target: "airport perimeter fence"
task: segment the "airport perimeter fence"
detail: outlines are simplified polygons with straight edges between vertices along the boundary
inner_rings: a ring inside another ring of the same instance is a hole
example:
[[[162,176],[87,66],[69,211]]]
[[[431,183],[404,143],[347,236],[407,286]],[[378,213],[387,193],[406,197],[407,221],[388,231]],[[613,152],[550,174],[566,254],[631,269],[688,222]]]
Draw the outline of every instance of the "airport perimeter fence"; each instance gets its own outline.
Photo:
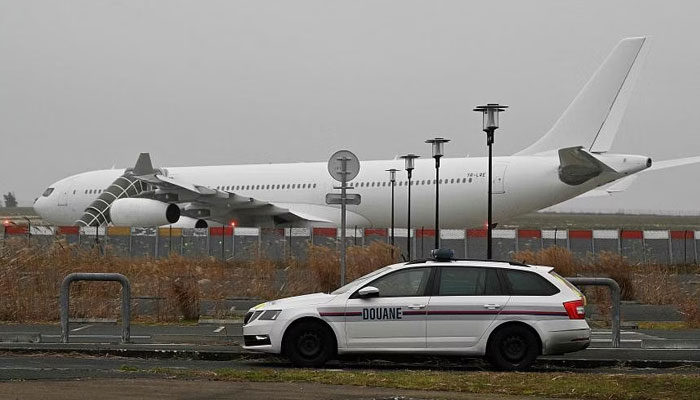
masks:
[[[201,229],[114,227],[67,227],[33,226],[28,230],[26,226],[5,226],[2,232],[3,245],[8,240],[25,241],[25,245],[44,247],[63,241],[88,249],[92,247],[117,256],[162,258],[174,255],[189,257],[210,257],[229,260],[249,260],[261,257],[273,260],[292,258],[304,260],[310,244],[337,248],[340,241],[340,230],[335,228],[280,228],[214,227]],[[632,262],[670,264],[698,264],[699,230],[569,230],[495,229],[493,233],[493,254],[496,259],[511,260],[516,252],[526,250],[534,251],[553,246],[565,247],[578,257],[594,257],[604,251],[620,253]],[[486,229],[455,230],[445,229],[440,232],[441,246],[453,249],[457,258],[486,258]],[[346,231],[346,241],[348,246],[366,246],[375,241],[390,243],[390,229],[351,228]],[[410,231],[414,258],[428,258],[434,245],[435,230],[421,228]],[[408,230],[396,228],[394,233],[396,247],[406,254]]]

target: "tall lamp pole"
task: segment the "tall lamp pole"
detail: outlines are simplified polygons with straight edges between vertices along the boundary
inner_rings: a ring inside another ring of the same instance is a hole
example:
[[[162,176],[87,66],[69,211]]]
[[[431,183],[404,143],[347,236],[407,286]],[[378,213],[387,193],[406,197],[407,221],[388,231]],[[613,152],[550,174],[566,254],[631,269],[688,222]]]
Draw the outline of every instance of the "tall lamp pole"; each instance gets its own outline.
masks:
[[[421,157],[412,153],[399,157],[405,160],[405,170],[407,171],[408,181],[408,192],[407,215],[407,242],[408,258],[409,262],[412,258],[411,247],[411,200],[412,172],[414,168],[414,163],[415,159]]]
[[[435,171],[436,169],[435,178],[435,224],[434,228],[435,232],[435,241],[434,248],[439,250],[440,246],[439,215],[439,186],[440,180],[439,176],[440,160],[444,153],[444,144],[451,140],[439,137],[435,137],[437,138],[426,140],[425,143],[432,144],[432,156],[435,160]]]
[[[393,248],[395,244],[395,236],[394,232],[395,222],[395,191],[396,175],[397,169],[392,168],[392,169],[385,170],[390,173],[391,197],[391,222],[390,241],[392,248],[392,258],[393,256]]]
[[[489,150],[488,163],[488,206],[487,229],[487,259],[492,259],[492,229],[493,225],[492,220],[492,145],[494,141],[494,132],[499,126],[499,113],[504,111],[508,106],[491,103],[477,107],[472,111],[481,112],[483,116],[483,130],[487,135],[487,145]]]
[[[27,216],[23,217],[27,222],[28,227],[27,230],[27,246],[30,247],[31,247],[31,221]]]

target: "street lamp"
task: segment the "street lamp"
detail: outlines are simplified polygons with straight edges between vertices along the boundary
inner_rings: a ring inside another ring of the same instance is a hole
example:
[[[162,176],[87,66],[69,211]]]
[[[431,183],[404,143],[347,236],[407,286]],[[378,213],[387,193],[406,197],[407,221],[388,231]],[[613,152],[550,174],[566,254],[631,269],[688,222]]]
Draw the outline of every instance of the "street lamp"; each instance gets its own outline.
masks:
[[[435,228],[434,226],[435,234],[435,242],[434,249],[440,249],[439,216],[439,182],[440,184],[439,176],[440,160],[444,153],[443,145],[451,140],[439,137],[435,137],[437,138],[426,140],[425,143],[432,144],[432,156],[435,160],[435,168],[436,172],[435,179]]]
[[[392,258],[393,256],[393,248],[395,244],[394,228],[395,224],[395,218],[394,220],[395,212],[395,189],[396,175],[397,169],[392,168],[392,169],[385,170],[390,173],[391,197],[391,234],[390,234],[392,250]]]
[[[488,206],[487,229],[487,259],[492,259],[492,145],[494,141],[494,132],[499,126],[499,113],[504,111],[508,106],[491,103],[488,104],[477,107],[472,111],[481,112],[483,116],[483,130],[487,135],[487,145],[489,150],[488,163]]]
[[[27,216],[21,217],[26,220],[28,225],[27,232],[27,247],[31,247],[31,221]]]
[[[223,223],[222,224],[221,246],[221,258],[222,262],[225,262],[225,235],[227,224]]]
[[[412,172],[414,168],[414,163],[415,159],[421,157],[411,153],[406,155],[399,157],[405,160],[405,170],[407,171],[408,179],[408,196],[407,219],[407,242],[408,258],[409,262],[412,258],[411,253],[411,235],[410,237],[411,229],[411,186]]]

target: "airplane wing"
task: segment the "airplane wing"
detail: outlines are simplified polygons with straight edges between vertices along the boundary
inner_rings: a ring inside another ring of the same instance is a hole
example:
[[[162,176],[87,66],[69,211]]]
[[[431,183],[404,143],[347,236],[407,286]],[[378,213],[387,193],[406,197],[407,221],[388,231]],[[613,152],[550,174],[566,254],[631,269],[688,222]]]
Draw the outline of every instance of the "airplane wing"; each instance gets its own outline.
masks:
[[[141,153],[135,167],[127,170],[128,174],[147,184],[148,189],[140,193],[136,196],[176,204],[181,208],[181,215],[197,219],[205,219],[214,220],[223,224],[228,224],[231,220],[235,220],[240,224],[258,225],[260,219],[272,220],[275,225],[309,222],[322,223],[333,223],[332,219],[328,218],[325,208],[330,208],[336,215],[337,211],[333,208],[321,206],[319,210],[309,210],[305,205],[285,204],[278,204],[238,194],[234,192],[212,188],[194,183],[167,176],[165,171],[153,168],[149,153]]]
[[[156,188],[152,195],[146,193],[141,197],[166,198],[171,194],[178,200],[174,201],[181,207],[183,215],[195,218],[205,218],[215,220],[222,223],[227,223],[234,218],[238,223],[253,224],[248,221],[264,218],[271,218],[275,224],[294,223],[307,221],[314,222],[330,223],[331,221],[325,218],[313,215],[307,212],[294,210],[292,205],[281,205],[228,191],[211,188],[179,180],[159,174],[146,181]]]

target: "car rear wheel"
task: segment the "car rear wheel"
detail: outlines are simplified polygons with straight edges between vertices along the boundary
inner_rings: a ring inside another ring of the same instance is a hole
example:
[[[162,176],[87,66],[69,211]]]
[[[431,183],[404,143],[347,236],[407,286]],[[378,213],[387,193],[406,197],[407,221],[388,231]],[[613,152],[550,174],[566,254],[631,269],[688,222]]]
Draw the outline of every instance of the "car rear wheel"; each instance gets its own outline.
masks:
[[[489,342],[487,353],[488,360],[498,369],[510,371],[521,371],[530,367],[535,361],[539,353],[539,343],[537,338],[531,330],[523,326],[517,325],[503,327],[495,333]]]
[[[285,341],[284,346],[286,355],[295,366],[302,367],[320,367],[333,357],[336,351],[335,345],[335,341],[329,328],[319,323],[309,321],[293,325],[285,335]]]

